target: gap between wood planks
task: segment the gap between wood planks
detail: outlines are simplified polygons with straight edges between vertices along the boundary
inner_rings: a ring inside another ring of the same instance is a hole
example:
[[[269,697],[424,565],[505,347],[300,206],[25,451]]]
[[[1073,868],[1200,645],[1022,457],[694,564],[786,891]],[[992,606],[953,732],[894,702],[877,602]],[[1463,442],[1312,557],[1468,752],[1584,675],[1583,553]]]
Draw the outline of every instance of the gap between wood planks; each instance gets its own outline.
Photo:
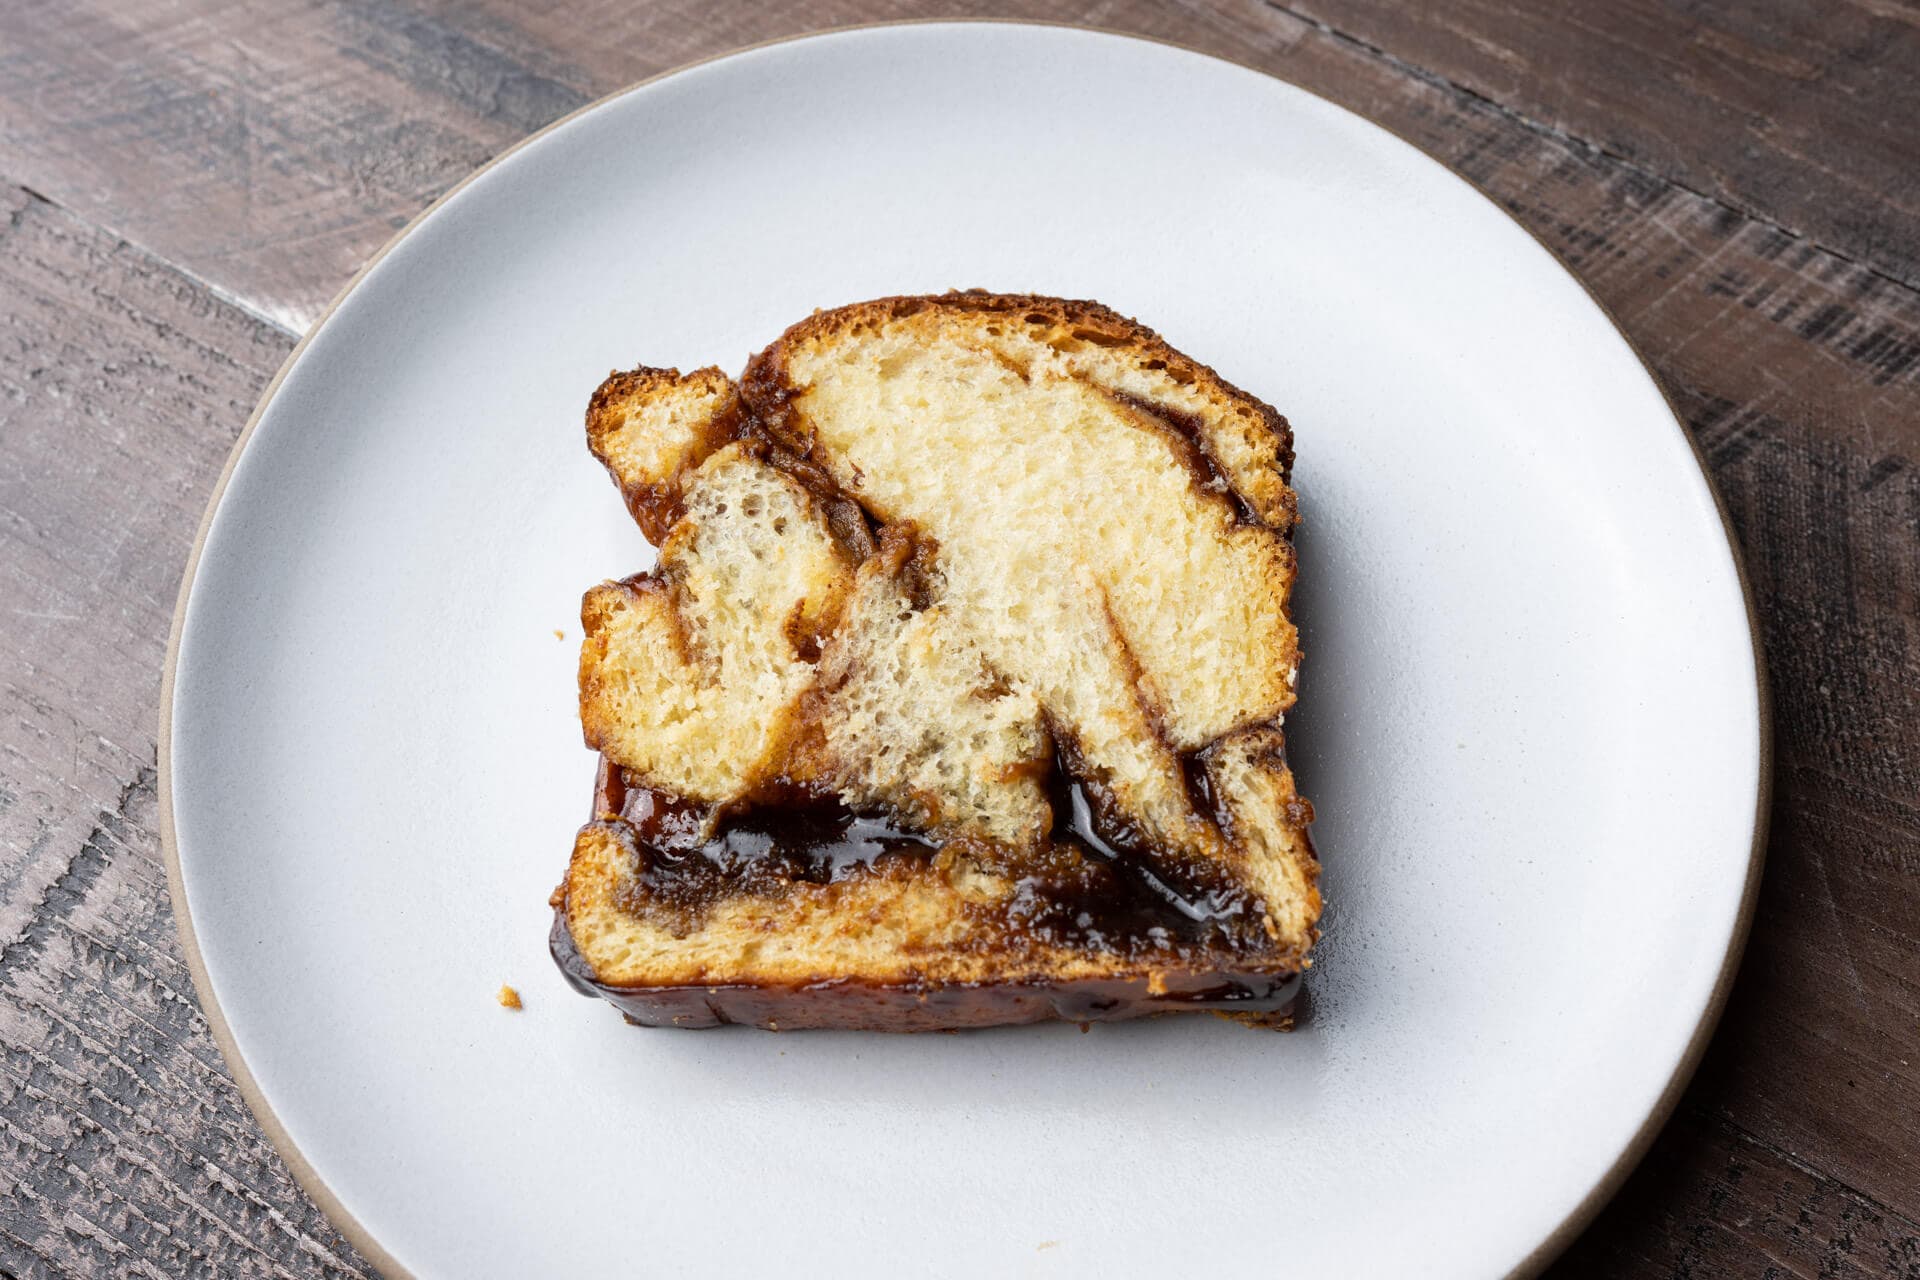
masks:
[[[133,778],[124,785],[112,810],[101,812],[92,828],[34,904],[23,927],[0,947],[0,971],[5,971],[21,950],[31,944],[37,929],[57,923],[67,914],[55,902],[56,897],[64,897],[70,907],[82,901],[86,885],[76,886],[74,882],[83,860],[91,853],[97,862],[104,863],[108,855],[100,843],[112,824],[129,822],[128,809],[141,792],[152,792],[157,782],[157,771],[153,765],[140,765]]]
[[[0,185],[11,185],[30,200],[47,206],[86,228],[97,231],[141,255],[154,265],[186,280],[220,302],[241,312],[250,319],[295,339],[303,337],[302,331],[245,298],[207,278],[183,263],[176,262],[112,227],[24,184],[8,184],[0,177]],[[25,207],[14,210],[9,223],[17,224],[25,213]]]
[[[1277,0],[1262,0],[1268,8],[1316,30],[1329,39],[1372,58],[1393,69],[1440,90],[1480,104],[1531,133],[1604,158],[1638,176],[1688,194],[1749,221],[1765,226],[1901,289],[1920,294],[1920,283],[1900,278],[1860,258],[1815,239],[1758,210],[1744,206],[1647,167],[1623,153],[1535,119],[1486,94],[1401,57],[1377,45]]]

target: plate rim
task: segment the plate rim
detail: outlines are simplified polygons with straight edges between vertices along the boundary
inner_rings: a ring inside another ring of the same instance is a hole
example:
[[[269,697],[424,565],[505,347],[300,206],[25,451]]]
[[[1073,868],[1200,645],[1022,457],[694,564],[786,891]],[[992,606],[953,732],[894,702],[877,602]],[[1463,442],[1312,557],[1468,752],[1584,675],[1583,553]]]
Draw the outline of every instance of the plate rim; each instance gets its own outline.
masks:
[[[172,726],[179,650],[186,612],[210,528],[241,456],[288,375],[326,324],[371,271],[445,204],[514,154],[592,111],[683,72],[768,48],[857,32],[904,27],[1033,27],[1080,32],[1170,48],[1275,80],[1383,134],[1474,194],[1540,247],[1596,308],[1657,391],[1712,500],[1742,598],[1753,659],[1757,754],[1752,834],[1740,903],[1721,963],[1699,1020],[1652,1107],[1609,1167],[1560,1223],[1508,1273],[1508,1280],[1530,1280],[1546,1268],[1589,1226],[1637,1167],[1672,1116],[1722,1018],[1750,933],[1766,859],[1774,769],[1774,725],[1767,664],[1745,554],[1707,460],[1660,377],[1609,307],[1546,241],[1485,191],[1399,133],[1292,81],[1242,60],[1200,50],[1175,40],[1077,23],[1040,19],[930,17],[829,26],[742,45],[677,65],[598,97],[540,128],[481,164],[416,214],[364,262],[306,329],[265,388],[232,446],[209,495],[183,569],[169,631],[159,696],[157,750],[158,834],[176,928],[202,1014],[239,1093],[295,1181],[335,1227],[387,1280],[419,1280],[355,1216],[312,1165],[273,1110],[243,1056],[211,984],[188,904],[173,817]]]

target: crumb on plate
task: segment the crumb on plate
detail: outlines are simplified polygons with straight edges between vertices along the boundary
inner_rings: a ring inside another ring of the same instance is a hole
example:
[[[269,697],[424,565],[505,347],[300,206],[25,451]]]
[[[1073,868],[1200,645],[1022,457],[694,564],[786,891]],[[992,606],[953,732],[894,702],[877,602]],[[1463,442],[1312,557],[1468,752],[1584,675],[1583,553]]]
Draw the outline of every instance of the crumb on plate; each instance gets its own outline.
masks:
[[[512,986],[502,984],[497,994],[497,1001],[501,1006],[509,1009],[518,1010],[524,1008],[518,991]]]

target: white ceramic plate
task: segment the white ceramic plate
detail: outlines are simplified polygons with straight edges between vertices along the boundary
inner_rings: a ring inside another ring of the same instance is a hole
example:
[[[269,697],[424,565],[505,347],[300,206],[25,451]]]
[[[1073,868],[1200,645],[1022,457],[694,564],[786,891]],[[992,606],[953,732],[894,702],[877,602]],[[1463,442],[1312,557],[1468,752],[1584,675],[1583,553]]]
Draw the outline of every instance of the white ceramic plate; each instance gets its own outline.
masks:
[[[1539,1265],[1614,1186],[1693,1065],[1743,933],[1766,765],[1757,665],[1739,575],[1713,494],[1662,395],[1607,318],[1536,242],[1462,182],[1369,123],[1264,75],[1158,44],[1038,26],[912,25],[780,43],[686,70],[599,103],[484,170],[382,254],[289,362],[232,463],[185,589],[163,727],[176,897],[207,1007],[254,1105],[309,1188],[386,1267],[437,1277],[621,1274],[1210,1274],[1490,1276]],[[1283,409],[1297,430],[1304,694],[1287,727],[1299,778],[1316,804],[1328,906],[1305,1029],[1284,1037],[1198,1017],[1080,1031],[1059,1025],[948,1036],[644,1032],[567,990],[546,956],[548,909],[594,770],[573,716],[578,597],[589,583],[644,568],[652,555],[582,442],[584,399],[610,367],[740,363],[815,306],[969,285],[1102,299]],[[525,994],[518,1015],[493,1001],[503,981]]]

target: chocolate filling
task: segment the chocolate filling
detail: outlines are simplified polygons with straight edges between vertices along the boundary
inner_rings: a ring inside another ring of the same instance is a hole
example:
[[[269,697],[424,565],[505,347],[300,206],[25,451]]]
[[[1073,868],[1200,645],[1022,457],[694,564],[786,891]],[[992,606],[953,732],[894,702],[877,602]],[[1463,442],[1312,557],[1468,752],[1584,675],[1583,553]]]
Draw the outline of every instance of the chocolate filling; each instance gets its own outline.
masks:
[[[1301,983],[1297,973],[1234,972],[1232,957],[1212,951],[1252,922],[1243,897],[1174,883],[1139,860],[1132,835],[1103,820],[1100,793],[1072,776],[1064,759],[1056,759],[1048,795],[1057,818],[1051,839],[1037,852],[1004,851],[1008,860],[994,866],[990,846],[967,846],[991,870],[1016,876],[1017,889],[1001,923],[1025,939],[1198,964],[1146,977],[1027,982],[889,984],[847,978],[784,988],[742,984],[622,988],[600,982],[572,942],[563,902],[557,898],[549,948],[565,979],[580,993],[609,1000],[634,1024],[706,1028],[729,1024],[902,1030],[959,1029],[1057,1018],[1076,1022],[1119,1020],[1178,1009],[1207,1009],[1272,1027],[1290,1027]],[[698,911],[736,892],[779,892],[797,883],[827,883],[885,871],[889,861],[937,857],[937,845],[927,837],[803,794],[726,819],[705,839],[706,808],[632,782],[603,758],[595,799],[595,817],[624,821],[639,847],[647,909]]]
[[[1264,523],[1242,494],[1235,488],[1210,451],[1202,420],[1196,415],[1125,393],[1108,391],[1109,398],[1163,431],[1175,448],[1176,455],[1188,471],[1196,490],[1204,496],[1227,503],[1234,513],[1235,524],[1258,525]]]
[[[1036,849],[1015,849],[975,840],[954,845],[983,871],[1016,884],[1000,920],[984,920],[1032,941],[1128,956],[1193,956],[1263,941],[1259,920],[1245,892],[1201,866],[1154,865],[1143,836],[1116,816],[1102,788],[1076,777],[1064,752],[1055,758],[1047,791],[1055,822],[1048,840]],[[832,797],[802,792],[710,820],[710,809],[637,783],[623,770],[609,767],[596,802],[597,816],[619,818],[631,830],[638,854],[631,911],[663,913],[676,929],[689,932],[712,905],[740,897],[776,897],[802,885],[822,885],[885,873],[889,864],[931,860],[945,842],[900,826],[887,814],[854,812]]]

